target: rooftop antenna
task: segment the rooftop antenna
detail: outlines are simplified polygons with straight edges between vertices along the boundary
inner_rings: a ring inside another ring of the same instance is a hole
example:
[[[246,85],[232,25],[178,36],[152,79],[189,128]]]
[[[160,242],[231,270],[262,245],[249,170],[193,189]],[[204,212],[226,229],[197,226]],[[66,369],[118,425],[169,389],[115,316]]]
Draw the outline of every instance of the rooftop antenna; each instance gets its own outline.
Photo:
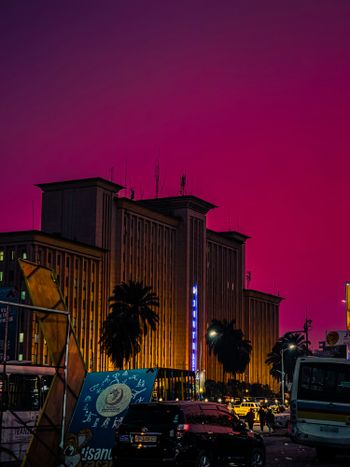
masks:
[[[126,189],[127,187],[127,157],[125,160],[125,182],[124,182]]]
[[[125,157],[124,177],[124,186],[122,192],[123,190],[123,195],[124,197],[128,197],[128,185],[127,180],[128,176],[127,169],[128,169],[127,162],[127,157]]]
[[[157,199],[159,196],[159,187],[160,171],[159,160],[156,161],[155,172],[155,195]]]
[[[251,271],[247,271],[246,276],[246,286],[247,290],[249,288],[252,277],[252,275]]]
[[[34,210],[34,200],[32,200],[32,229],[33,231],[35,227],[34,223],[35,225]]]
[[[183,196],[185,195],[186,183],[186,175],[182,175],[180,178],[180,195]]]

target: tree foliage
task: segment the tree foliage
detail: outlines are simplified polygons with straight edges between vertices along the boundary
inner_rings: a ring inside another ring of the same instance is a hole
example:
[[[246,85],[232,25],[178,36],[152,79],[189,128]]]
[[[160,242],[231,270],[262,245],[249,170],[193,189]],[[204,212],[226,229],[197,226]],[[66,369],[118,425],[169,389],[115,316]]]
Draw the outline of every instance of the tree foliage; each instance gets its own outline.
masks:
[[[213,319],[208,328],[206,334],[206,341],[209,350],[209,354],[213,353],[217,358],[220,363],[222,363],[224,372],[233,374],[234,376],[238,373],[243,373],[250,361],[250,355],[252,348],[250,341],[245,339],[241,329],[235,329],[234,325],[234,321],[220,320]]]
[[[142,338],[148,334],[149,328],[155,331],[159,318],[153,308],[159,308],[159,299],[150,286],[144,286],[142,282],[132,281],[122,282],[114,287],[112,296],[109,298],[110,306],[110,312],[107,317],[102,326],[102,333],[100,341],[102,348],[107,354],[115,365],[120,368],[140,351],[141,347]]]
[[[270,373],[276,380],[281,380],[282,360],[281,354],[283,349],[284,372],[288,382],[292,382],[294,370],[297,358],[301,356],[309,355],[311,352],[308,351],[306,340],[303,334],[295,332],[288,332],[281,336],[274,345],[271,352],[269,353],[265,362],[271,366]],[[297,346],[293,349],[288,349],[291,344]]]

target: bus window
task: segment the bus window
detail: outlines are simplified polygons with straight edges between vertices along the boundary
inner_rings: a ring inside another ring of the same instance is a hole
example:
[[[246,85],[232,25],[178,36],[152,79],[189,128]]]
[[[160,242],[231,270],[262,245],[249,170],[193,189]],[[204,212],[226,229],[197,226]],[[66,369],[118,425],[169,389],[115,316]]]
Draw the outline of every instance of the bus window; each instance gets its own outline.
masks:
[[[306,400],[316,400],[334,402],[341,402],[348,403],[350,395],[350,367],[348,366],[343,368],[326,365],[319,366],[315,365],[310,366],[304,363],[301,368],[301,376],[299,380],[298,394],[298,398]]]
[[[338,374],[336,392],[338,396],[338,401],[344,403],[349,403],[350,399],[350,371],[348,368],[347,371],[340,371]]]

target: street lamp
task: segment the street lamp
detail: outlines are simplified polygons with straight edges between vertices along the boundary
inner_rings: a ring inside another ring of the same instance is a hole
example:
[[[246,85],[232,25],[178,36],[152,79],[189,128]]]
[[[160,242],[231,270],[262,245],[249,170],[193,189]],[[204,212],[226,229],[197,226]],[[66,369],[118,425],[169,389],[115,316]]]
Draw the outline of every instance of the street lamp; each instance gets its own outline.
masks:
[[[214,342],[217,342],[222,336],[222,332],[214,328],[213,327],[207,334],[207,342],[209,345],[210,352],[212,350],[214,346]],[[222,364],[223,377],[222,378],[222,395],[224,398],[224,390],[225,386],[224,375],[225,373],[224,364]]]
[[[284,387],[285,381],[284,362],[284,352],[288,350],[292,350],[297,347],[296,346],[295,344],[289,344],[288,347],[282,349],[280,353],[281,355],[281,384],[282,402],[282,406],[284,406],[285,400],[285,394]]]
[[[208,336],[209,334],[209,337],[213,338],[217,336],[218,336],[219,332],[214,329],[213,329],[209,332]]]

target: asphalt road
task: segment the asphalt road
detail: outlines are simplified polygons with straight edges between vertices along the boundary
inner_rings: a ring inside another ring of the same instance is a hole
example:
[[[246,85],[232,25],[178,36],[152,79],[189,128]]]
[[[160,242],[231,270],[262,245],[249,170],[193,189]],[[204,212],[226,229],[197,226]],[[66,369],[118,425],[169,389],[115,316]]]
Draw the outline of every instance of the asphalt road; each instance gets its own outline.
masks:
[[[315,449],[293,443],[286,434],[284,430],[271,435],[264,433],[264,439],[266,447],[266,452],[267,456],[266,463],[266,467],[276,467],[280,466],[303,467],[313,466],[324,467],[350,467],[350,456],[338,456],[331,462],[326,463],[316,457],[316,453]]]

